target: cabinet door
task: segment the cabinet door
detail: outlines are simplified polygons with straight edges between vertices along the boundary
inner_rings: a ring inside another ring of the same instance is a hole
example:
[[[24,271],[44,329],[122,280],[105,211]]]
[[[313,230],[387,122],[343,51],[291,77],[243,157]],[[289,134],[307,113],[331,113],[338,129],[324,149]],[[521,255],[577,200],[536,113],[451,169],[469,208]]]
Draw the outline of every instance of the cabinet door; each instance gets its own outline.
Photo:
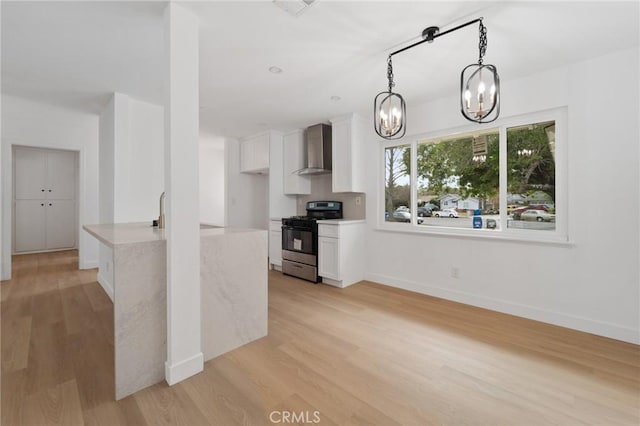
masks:
[[[332,123],[332,137],[333,141],[332,146],[333,151],[332,158],[333,163],[332,178],[332,182],[333,192],[352,192],[352,174],[351,125],[351,120],[345,120]]]
[[[14,178],[15,200],[42,199],[46,197],[45,193],[48,189],[46,186],[46,153],[40,150],[25,148],[16,148],[14,152]]]
[[[47,163],[46,194],[49,199],[59,199],[70,200],[75,199],[76,187],[75,188],[76,176],[76,153],[69,151],[52,151],[47,154]]]
[[[254,153],[252,149],[251,150],[251,145],[250,141],[240,141],[240,168],[241,172],[247,172],[253,170],[255,162],[254,159]]]
[[[45,234],[46,222],[46,204],[45,200],[15,200],[15,247],[14,249],[16,253],[46,250]]]
[[[310,194],[310,181],[309,177],[296,174],[297,171],[305,167],[306,159],[306,153],[304,143],[304,136],[302,131],[299,131],[285,135],[283,139],[283,162],[284,184],[284,193],[292,195],[303,194]]]
[[[255,162],[255,169],[261,170],[268,169],[270,164],[269,160],[270,156],[269,143],[270,139],[269,135],[263,135],[254,140]]]
[[[241,172],[251,173],[252,172],[263,172],[269,169],[269,133],[244,140],[240,142],[240,168]]]
[[[339,238],[318,237],[318,274],[322,277],[336,280],[340,280],[339,249]]]
[[[48,250],[69,248],[75,247],[75,200],[48,200],[46,203],[46,247]]]

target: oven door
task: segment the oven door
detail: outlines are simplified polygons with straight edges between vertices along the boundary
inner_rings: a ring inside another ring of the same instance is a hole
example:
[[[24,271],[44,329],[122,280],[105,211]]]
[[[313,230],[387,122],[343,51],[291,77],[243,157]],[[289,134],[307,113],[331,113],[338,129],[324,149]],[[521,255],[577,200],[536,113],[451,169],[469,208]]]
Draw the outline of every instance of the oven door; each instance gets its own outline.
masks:
[[[288,226],[282,226],[282,255],[284,259],[316,266],[317,244],[317,240],[314,230],[300,229]]]

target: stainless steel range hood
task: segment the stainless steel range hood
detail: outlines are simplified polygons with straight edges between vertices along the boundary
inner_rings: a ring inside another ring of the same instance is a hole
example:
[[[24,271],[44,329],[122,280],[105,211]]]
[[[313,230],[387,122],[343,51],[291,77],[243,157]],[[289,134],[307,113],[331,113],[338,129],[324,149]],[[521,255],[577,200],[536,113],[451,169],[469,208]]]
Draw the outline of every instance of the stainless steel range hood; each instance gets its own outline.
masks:
[[[313,126],[308,127],[305,133],[305,139],[306,157],[307,163],[305,168],[297,171],[298,175],[315,175],[331,173],[332,165],[332,137],[331,126],[324,124],[318,124]]]

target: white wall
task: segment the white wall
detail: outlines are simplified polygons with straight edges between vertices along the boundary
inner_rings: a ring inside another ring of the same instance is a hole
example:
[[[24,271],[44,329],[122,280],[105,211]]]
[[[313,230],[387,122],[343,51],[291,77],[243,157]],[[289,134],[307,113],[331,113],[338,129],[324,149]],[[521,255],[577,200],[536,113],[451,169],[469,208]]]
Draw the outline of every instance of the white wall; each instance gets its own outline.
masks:
[[[5,249],[4,244],[5,238],[3,238],[4,232],[3,217],[4,219],[4,197],[1,195],[4,190],[0,183],[0,280],[4,279],[5,275],[5,264],[4,257]],[[4,164],[2,160],[3,156],[2,139],[0,136],[0,179],[3,179],[3,170]],[[0,98],[0,135],[2,135],[2,101]],[[0,63],[0,89],[2,86],[1,60]],[[0,5],[0,24],[2,21],[2,14],[1,12],[2,8]],[[0,42],[0,58],[2,57],[1,46]],[[5,239],[11,241],[10,237]],[[10,272],[6,274],[10,277]]]
[[[269,175],[259,175],[240,173],[240,146],[239,141],[232,139],[225,140],[226,170],[226,225],[232,227],[242,227],[262,229],[268,229],[269,193]]]
[[[159,197],[164,188],[164,128],[163,107],[136,100],[124,94],[115,93],[100,115],[99,122],[100,223],[148,222],[150,226],[152,221],[157,218],[159,213]],[[100,243],[98,280],[108,294],[113,297],[112,250]]]
[[[380,192],[380,150],[372,149],[369,153],[367,212],[369,228],[367,238],[367,279],[445,298],[627,341],[640,343],[639,234],[639,143],[640,139],[638,93],[639,58],[638,49],[620,52],[567,67],[513,81],[505,79],[502,86],[502,117],[564,106],[568,107],[568,204],[570,245],[555,245],[388,232],[376,230]],[[457,93],[449,98],[409,108],[408,135],[464,126],[458,110]],[[623,198],[624,210],[618,217],[599,207],[598,201],[612,196]],[[459,279],[451,278],[452,265],[459,269]]]
[[[79,198],[79,260],[80,268],[90,268],[98,266],[98,246],[96,240],[80,229],[85,224],[94,224],[99,221],[98,206],[98,116],[65,109],[3,94],[2,99],[2,186],[3,211],[2,218],[2,245],[3,279],[10,279],[11,257],[11,231],[12,144],[48,148],[72,150],[79,151],[80,170],[79,181],[80,185]]]
[[[116,158],[117,167],[116,172],[121,177],[126,176],[126,191],[116,192],[116,221],[133,222],[150,222],[159,216],[159,198],[164,189],[164,107],[129,98],[129,133],[127,151],[122,150]],[[121,164],[128,164],[126,172],[122,169]]]
[[[218,138],[201,134],[199,142],[199,158],[200,222],[222,226],[225,222],[225,157],[224,138]]]

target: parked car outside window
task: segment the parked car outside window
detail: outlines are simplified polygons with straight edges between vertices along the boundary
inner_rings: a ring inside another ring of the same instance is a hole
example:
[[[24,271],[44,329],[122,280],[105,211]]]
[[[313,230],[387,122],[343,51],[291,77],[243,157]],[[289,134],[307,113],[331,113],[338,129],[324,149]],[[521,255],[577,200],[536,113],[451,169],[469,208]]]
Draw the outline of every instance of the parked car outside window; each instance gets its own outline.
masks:
[[[418,216],[421,217],[431,217],[432,215],[432,210],[426,207],[418,207],[417,212]]]
[[[445,209],[432,213],[436,217],[443,217],[458,218],[459,216],[458,212],[454,209]]]
[[[402,207],[393,212],[393,219],[398,222],[411,222],[411,214],[409,210],[404,210]],[[423,220],[418,218],[417,223],[422,225],[423,221]]]
[[[533,221],[544,222],[542,221],[550,222],[555,221],[555,215],[547,212],[543,210],[536,210],[533,209],[525,211],[521,214],[521,219],[527,221]]]
[[[521,214],[529,210],[542,210],[546,212],[550,209],[547,206],[543,205],[529,205],[527,206],[520,207],[512,211],[514,221],[515,220],[521,220]]]

